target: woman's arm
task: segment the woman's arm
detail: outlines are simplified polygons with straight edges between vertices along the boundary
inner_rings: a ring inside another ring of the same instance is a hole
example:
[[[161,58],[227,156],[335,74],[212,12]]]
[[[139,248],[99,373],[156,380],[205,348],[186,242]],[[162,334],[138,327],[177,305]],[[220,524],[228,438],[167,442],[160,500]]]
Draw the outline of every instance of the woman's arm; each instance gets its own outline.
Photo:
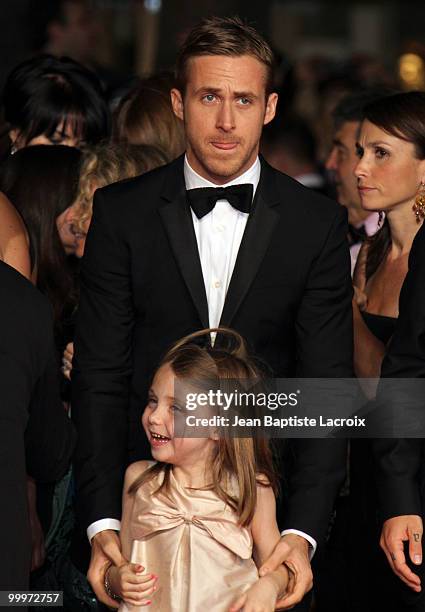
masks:
[[[27,232],[24,224],[19,214],[4,194],[0,193],[0,259],[14,268],[27,278],[30,279],[31,275],[31,265],[29,251],[29,242]]]

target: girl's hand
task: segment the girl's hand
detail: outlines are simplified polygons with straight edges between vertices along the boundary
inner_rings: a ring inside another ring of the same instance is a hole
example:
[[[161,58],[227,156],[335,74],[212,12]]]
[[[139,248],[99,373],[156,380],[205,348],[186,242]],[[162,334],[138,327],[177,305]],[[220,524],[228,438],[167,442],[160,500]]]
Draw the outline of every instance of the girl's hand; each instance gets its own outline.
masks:
[[[278,596],[278,587],[275,580],[270,577],[266,576],[261,578],[247,591],[236,600],[229,609],[229,612],[237,612],[241,611],[246,612],[274,612],[276,603]]]
[[[157,576],[153,574],[144,573],[144,568],[139,564],[126,563],[118,567],[111,566],[108,570],[108,577],[112,591],[128,604],[138,606],[149,605],[151,602],[150,596],[152,596],[157,589]]]

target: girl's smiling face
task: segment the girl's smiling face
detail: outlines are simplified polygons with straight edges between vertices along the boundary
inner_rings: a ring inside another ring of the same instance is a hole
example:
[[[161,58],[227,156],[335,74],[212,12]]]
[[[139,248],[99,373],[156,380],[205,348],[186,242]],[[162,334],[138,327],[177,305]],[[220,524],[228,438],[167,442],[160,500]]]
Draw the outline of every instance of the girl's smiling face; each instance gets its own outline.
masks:
[[[212,438],[174,437],[174,420],[176,415],[181,415],[184,419],[185,406],[180,404],[175,397],[175,389],[176,377],[170,364],[164,364],[156,373],[149,394],[148,402],[142,417],[142,423],[150,445],[153,458],[158,461],[172,464],[179,467],[189,468],[194,471],[204,470],[211,458],[214,447],[216,443]]]

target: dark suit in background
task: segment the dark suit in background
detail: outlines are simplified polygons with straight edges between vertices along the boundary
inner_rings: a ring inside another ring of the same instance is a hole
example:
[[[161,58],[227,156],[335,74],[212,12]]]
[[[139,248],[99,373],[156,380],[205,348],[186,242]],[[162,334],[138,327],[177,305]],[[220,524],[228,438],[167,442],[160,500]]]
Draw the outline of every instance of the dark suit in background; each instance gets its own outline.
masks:
[[[84,527],[101,518],[120,518],[123,475],[127,463],[147,456],[148,450],[140,421],[146,400],[149,381],[162,355],[172,343],[186,334],[209,326],[208,308],[197,245],[185,189],[182,157],[173,163],[137,178],[96,191],[93,219],[87,241],[81,276],[81,297],[77,323],[73,377],[73,415],[79,434],[75,463],[80,517]],[[261,178],[241,244],[221,317],[221,324],[235,329],[245,337],[255,352],[267,362],[276,376],[329,377],[348,377],[352,375],[352,326],[350,264],[346,238],[346,210],[273,169],[262,159]],[[288,501],[284,506],[284,526],[301,530],[320,542],[324,539],[335,496],[345,474],[345,442],[340,440],[300,440],[291,444],[291,459],[285,491]]]
[[[425,225],[422,225],[414,240],[409,257],[409,270],[400,293],[399,316],[395,331],[382,366],[382,378],[425,378]],[[425,517],[425,440],[416,438],[406,439],[375,439],[373,447],[377,469],[377,484],[383,520],[402,515],[417,515]],[[418,567],[409,562],[406,548],[406,558],[411,569],[422,578],[422,593],[416,594],[395,577],[396,588],[400,593],[401,600],[413,606],[410,610],[423,610],[425,606],[425,572],[424,563]],[[425,396],[422,422],[417,424],[423,431],[425,427]]]
[[[26,473],[39,482],[52,482],[62,477],[68,469],[75,441],[75,433],[71,423],[64,411],[59,397],[57,367],[53,343],[53,322],[49,306],[45,299],[24,277],[9,266],[0,261],[0,489],[1,493],[0,514],[0,590],[28,589],[31,554],[31,543],[28,518]]]

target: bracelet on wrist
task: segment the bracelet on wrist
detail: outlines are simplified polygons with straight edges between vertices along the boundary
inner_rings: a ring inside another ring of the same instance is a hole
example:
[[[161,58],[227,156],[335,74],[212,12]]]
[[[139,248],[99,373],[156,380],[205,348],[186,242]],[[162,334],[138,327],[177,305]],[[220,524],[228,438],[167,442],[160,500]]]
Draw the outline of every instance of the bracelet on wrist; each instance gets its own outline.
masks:
[[[116,601],[121,601],[121,597],[114,592],[111,587],[109,579],[109,570],[111,569],[112,565],[111,563],[106,569],[104,576],[104,585],[105,591],[110,598]]]

